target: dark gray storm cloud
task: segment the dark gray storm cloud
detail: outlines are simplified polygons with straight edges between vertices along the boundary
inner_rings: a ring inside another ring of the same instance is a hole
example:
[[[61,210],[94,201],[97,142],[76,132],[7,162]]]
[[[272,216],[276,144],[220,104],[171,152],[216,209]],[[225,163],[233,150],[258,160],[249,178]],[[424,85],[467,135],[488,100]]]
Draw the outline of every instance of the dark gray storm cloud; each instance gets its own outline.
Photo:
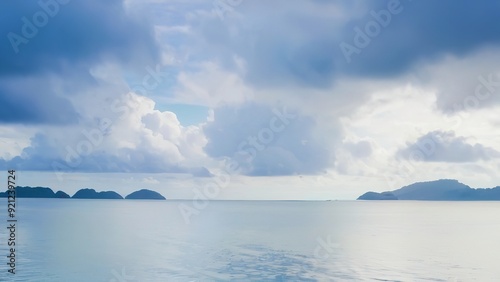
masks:
[[[118,0],[96,1],[43,0],[31,1],[2,1],[0,5],[1,17],[0,33],[2,37],[0,41],[0,74],[27,74],[35,72],[60,70],[69,64],[73,68],[81,65],[90,66],[104,59],[114,59],[125,62],[133,60],[140,56],[147,58],[156,56],[157,51],[152,32],[149,26],[128,14],[124,9],[122,1]]]
[[[488,160],[500,157],[500,152],[492,148],[484,146],[480,144],[470,144],[465,137],[457,136],[451,131],[432,131],[418,138],[414,143],[410,143],[407,147],[398,151],[397,155],[405,159],[415,161],[438,162],[472,162],[480,160]]]
[[[76,123],[79,117],[70,101],[62,96],[59,96],[51,83],[42,79],[30,79],[15,77],[0,79],[0,123],[46,124],[67,124]]]
[[[365,17],[348,22],[343,30],[341,39],[355,46],[354,37],[359,34],[363,34],[368,37],[369,42],[366,47],[359,48],[360,53],[351,55],[351,62],[346,64],[344,60],[340,60],[342,68],[348,73],[354,75],[386,76],[397,75],[407,70],[420,61],[432,61],[444,55],[453,54],[460,57],[478,48],[500,44],[500,25],[496,24],[500,8],[500,2],[494,1],[473,2],[464,0],[425,1],[413,1],[409,0],[393,1],[370,1],[371,5]],[[395,3],[394,10],[398,13],[387,13],[391,2]],[[370,26],[371,20],[379,23],[380,31]],[[358,26],[362,32],[358,33],[353,29]],[[369,36],[370,28],[373,32],[374,36]]]
[[[76,121],[78,115],[67,98],[68,92],[76,92],[83,82],[90,79],[89,68],[97,64],[105,62],[118,63],[127,66],[133,66],[140,62],[144,65],[158,57],[157,47],[150,26],[125,11],[122,1],[116,0],[102,1],[92,0],[88,1],[46,0],[33,1],[1,1],[0,9],[0,123],[66,123]],[[62,93],[47,82],[51,75],[59,77],[63,81],[69,76],[76,81],[75,77],[80,77],[79,82]]]
[[[233,17],[229,11],[223,21],[219,18],[193,18],[193,33],[198,39],[197,43],[201,52],[212,57],[216,57],[228,67],[236,67],[231,63],[234,53],[246,60],[248,70],[245,74],[248,81],[255,85],[276,86],[293,84],[302,86],[321,88],[330,86],[339,77],[343,76],[384,78],[398,76],[405,73],[418,63],[424,61],[434,61],[445,55],[453,54],[460,57],[483,47],[499,45],[500,39],[500,26],[497,22],[500,11],[500,1],[485,1],[447,0],[441,1],[377,0],[375,1],[295,1],[293,5],[286,1],[276,1],[274,6],[267,1],[248,1],[235,8],[235,12],[240,13],[240,17]]]

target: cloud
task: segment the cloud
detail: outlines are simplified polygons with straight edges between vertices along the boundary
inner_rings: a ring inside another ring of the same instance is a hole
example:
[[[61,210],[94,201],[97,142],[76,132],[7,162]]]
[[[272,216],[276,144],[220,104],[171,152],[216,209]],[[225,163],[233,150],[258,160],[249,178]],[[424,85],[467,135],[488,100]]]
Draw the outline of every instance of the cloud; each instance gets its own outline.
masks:
[[[159,184],[160,182],[156,179],[152,177],[145,177],[147,178],[143,178],[141,182],[147,184]]]
[[[399,3],[400,13],[392,14],[391,18],[386,27],[381,26],[380,31],[375,37],[370,38],[370,43],[358,55],[354,55],[351,63],[342,65],[342,69],[354,75],[386,76],[397,76],[409,70],[417,63],[424,61],[433,61],[442,56],[452,54],[462,57],[478,49],[500,43],[500,27],[494,24],[497,16],[500,11],[500,4],[495,2],[481,3],[480,5],[464,0],[455,1],[447,0],[436,3],[429,1],[371,1],[364,17],[353,19],[344,25],[341,38],[352,44],[355,36],[354,26],[366,31],[369,22],[377,19],[371,12],[379,13],[383,10],[387,11],[391,2]]]
[[[216,13],[200,13],[187,19],[192,27],[189,39],[195,42],[192,52],[197,53],[203,53],[203,57],[207,57],[218,61],[227,69],[232,71],[239,68],[238,62],[234,60],[235,56],[242,58],[246,65],[247,70],[244,77],[248,83],[261,87],[276,86],[290,84],[300,86],[324,87],[330,85],[331,78],[335,70],[332,36],[337,29],[338,23],[331,15],[339,14],[337,7],[331,4],[309,3],[305,1],[290,3],[282,1],[273,2],[280,9],[269,9],[269,3],[261,1],[253,1],[237,6],[235,14],[228,13],[222,22]],[[327,12],[333,12],[328,18]],[[238,12],[242,16],[234,16]],[[300,24],[296,24],[299,18]],[[267,79],[272,76],[273,80]]]
[[[233,56],[239,56],[247,65],[246,82],[261,87],[292,85],[316,88],[328,88],[337,80],[347,76],[377,78],[397,77],[410,71],[421,62],[431,62],[449,54],[463,57],[486,46],[497,46],[500,41],[500,27],[495,24],[500,10],[500,4],[492,2],[478,4],[468,1],[441,1],[437,4],[430,1],[389,0],[385,1],[293,1],[278,1],[273,3],[280,9],[270,9],[267,1],[246,1],[226,14],[223,21],[214,13],[198,13],[188,18],[191,32],[187,35],[190,41],[195,43],[192,52],[206,58],[215,59],[227,68],[233,70],[238,68]],[[348,60],[340,47],[343,42],[357,49]],[[361,36],[366,43],[362,46],[356,43]],[[366,30],[372,26],[377,26],[374,33]],[[395,13],[388,13],[392,6]]]
[[[1,18],[0,33],[10,39],[14,34],[27,40],[18,45],[10,43],[18,41],[4,40],[0,41],[0,74],[20,74],[24,75],[36,72],[53,71],[64,71],[68,64],[73,68],[83,66],[88,67],[99,62],[104,58],[108,59],[113,58],[124,63],[138,58],[145,59],[157,56],[156,45],[151,28],[146,24],[126,11],[121,0],[100,1],[92,0],[83,2],[79,1],[45,0],[43,1],[28,1],[24,3],[17,2],[0,4],[0,9],[6,12],[6,16]]]
[[[464,57],[448,55],[439,60],[423,65],[416,69],[412,80],[416,84],[435,92],[436,98],[436,104],[439,110],[448,115],[459,114],[497,106],[500,102],[500,69],[496,63],[500,58],[500,48],[495,48],[491,47],[477,50]]]
[[[203,129],[207,139],[205,150],[210,157],[221,159],[229,159],[236,162],[243,174],[258,176],[270,175],[316,174],[320,172],[331,165],[333,157],[329,150],[328,144],[317,138],[316,125],[314,119],[308,116],[304,116],[297,112],[280,106],[272,107],[261,104],[251,103],[246,103],[236,107],[225,106],[214,110],[214,120],[206,124]]]
[[[230,72],[213,63],[207,62],[197,65],[196,69],[189,72],[183,71],[179,73],[177,82],[178,82],[175,93],[176,98],[186,103],[216,107],[225,104],[238,104],[252,98],[253,91],[247,87],[241,77],[238,73]]]
[[[152,172],[188,173],[201,177],[207,177],[211,176],[210,172],[199,164],[205,162],[206,156],[202,149],[206,142],[199,127],[195,126],[184,127],[179,122],[175,114],[167,111],[162,112],[155,109],[155,104],[153,100],[133,93],[127,93],[117,103],[113,103],[99,112],[94,112],[91,119],[86,118],[85,126],[76,126],[68,127],[64,130],[48,127],[33,136],[29,146],[23,149],[20,155],[8,160],[0,159],[0,168],[13,168],[21,170],[33,170],[63,172],[81,171],[86,172]]]
[[[450,131],[432,131],[420,137],[413,143],[408,144],[408,147],[401,149],[397,152],[397,155],[402,158],[414,161],[437,162],[453,162],[457,163],[464,162],[475,162],[481,160],[489,160],[500,157],[500,152],[492,148],[484,146],[480,144],[470,144],[465,137],[456,136],[454,132]]]
[[[357,142],[348,142],[344,143],[344,147],[353,157],[358,158],[364,158],[369,157],[372,153],[373,151],[371,143],[368,141],[361,141]]]
[[[42,0],[22,2],[0,3],[0,9],[6,13],[0,20],[0,34],[4,37],[0,42],[0,123],[41,124],[61,124],[76,123],[79,116],[71,101],[71,95],[89,87],[95,87],[97,83],[89,72],[96,65],[108,63],[120,64],[124,68],[132,68],[139,65],[143,68],[146,64],[151,64],[160,57],[152,29],[147,22],[141,20],[136,15],[125,10],[122,1],[117,0],[105,1],[83,1]]]
[[[484,88],[480,100],[475,95],[476,86],[485,84],[478,80],[478,75],[490,80],[489,75],[498,73],[500,28],[496,23],[500,5],[494,2],[478,3],[444,0],[437,4],[430,1],[385,0],[375,1],[300,1],[277,1],[272,4],[280,9],[270,9],[267,1],[244,1],[224,13],[223,20],[213,10],[213,3],[190,2],[191,8],[174,1],[155,4],[155,9],[170,12],[176,9],[184,12],[186,18],[163,21],[165,28],[173,26],[188,26],[189,31],[168,42],[189,54],[193,64],[201,67],[193,71],[191,63],[179,76],[177,98],[188,103],[199,103],[216,107],[225,103],[244,103],[249,100],[261,101],[284,100],[293,106],[311,109],[317,112],[313,117],[320,123],[319,119],[346,108],[343,112],[347,116],[367,101],[373,93],[411,85],[423,92],[433,92],[438,109],[448,115],[456,115],[459,111],[496,106],[500,100],[499,96]],[[378,24],[380,29],[377,35],[369,38],[369,44],[351,56],[352,61],[348,62],[340,47],[342,43],[355,45],[358,27],[366,36],[366,29],[373,23]],[[387,24],[380,24],[390,5],[396,5],[399,13],[392,13]],[[156,23],[161,26],[162,20]],[[485,95],[491,96],[485,100]]]
[[[207,168],[203,167],[194,167],[189,170],[189,173],[196,177],[212,177],[213,175]]]
[[[78,122],[79,116],[72,103],[68,99],[63,96],[59,95],[57,88],[53,84],[48,77],[32,78],[24,78],[14,77],[16,78],[0,79],[0,123],[42,124],[74,124]]]

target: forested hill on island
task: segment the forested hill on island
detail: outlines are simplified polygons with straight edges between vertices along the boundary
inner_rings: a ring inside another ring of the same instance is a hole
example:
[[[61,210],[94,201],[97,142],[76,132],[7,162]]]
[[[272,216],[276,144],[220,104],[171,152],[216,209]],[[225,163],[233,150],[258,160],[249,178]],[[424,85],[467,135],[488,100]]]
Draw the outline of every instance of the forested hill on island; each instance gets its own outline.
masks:
[[[439,201],[496,201],[500,200],[500,186],[492,188],[482,188],[474,189],[456,180],[445,179],[427,182],[420,182],[409,185],[396,190],[379,193],[375,192],[368,192],[360,196],[357,200],[416,200]]]
[[[55,194],[52,189],[45,187],[22,187],[18,186],[15,190],[15,196],[18,198],[62,198],[85,199],[124,199],[121,195],[113,191],[104,191],[98,192],[93,189],[85,188],[78,191],[71,197],[64,192],[58,190]],[[161,200],[166,200],[163,196],[157,192],[145,189],[141,189],[130,194],[125,197],[125,199],[138,199]],[[0,192],[0,197],[8,197],[8,192]]]

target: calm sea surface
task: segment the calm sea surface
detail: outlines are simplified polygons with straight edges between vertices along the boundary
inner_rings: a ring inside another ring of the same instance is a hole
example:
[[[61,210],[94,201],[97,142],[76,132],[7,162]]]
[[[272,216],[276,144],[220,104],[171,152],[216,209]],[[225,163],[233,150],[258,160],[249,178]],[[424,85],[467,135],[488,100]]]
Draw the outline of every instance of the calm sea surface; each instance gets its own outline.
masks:
[[[214,201],[191,216],[188,224],[179,210],[180,206],[194,208],[192,201],[148,201],[49,199],[18,199],[16,241],[16,275],[7,274],[7,236],[6,199],[2,207],[0,227],[0,281],[112,281],[116,282],[133,281],[353,281],[500,281],[500,202],[416,202],[410,201],[376,202],[333,201],[329,202],[277,201]]]

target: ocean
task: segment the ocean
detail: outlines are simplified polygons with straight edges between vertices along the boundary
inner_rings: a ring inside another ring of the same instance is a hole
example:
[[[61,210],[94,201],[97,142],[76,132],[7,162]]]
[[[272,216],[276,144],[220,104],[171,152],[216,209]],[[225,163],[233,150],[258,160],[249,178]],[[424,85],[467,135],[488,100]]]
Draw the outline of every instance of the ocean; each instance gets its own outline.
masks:
[[[0,281],[104,281],[108,282],[141,281],[500,281],[500,202],[359,201],[210,201],[206,206],[187,201],[80,200],[72,199],[17,199],[16,222],[16,275],[8,273],[9,248],[6,240],[10,235],[5,211],[1,213],[0,244]]]

